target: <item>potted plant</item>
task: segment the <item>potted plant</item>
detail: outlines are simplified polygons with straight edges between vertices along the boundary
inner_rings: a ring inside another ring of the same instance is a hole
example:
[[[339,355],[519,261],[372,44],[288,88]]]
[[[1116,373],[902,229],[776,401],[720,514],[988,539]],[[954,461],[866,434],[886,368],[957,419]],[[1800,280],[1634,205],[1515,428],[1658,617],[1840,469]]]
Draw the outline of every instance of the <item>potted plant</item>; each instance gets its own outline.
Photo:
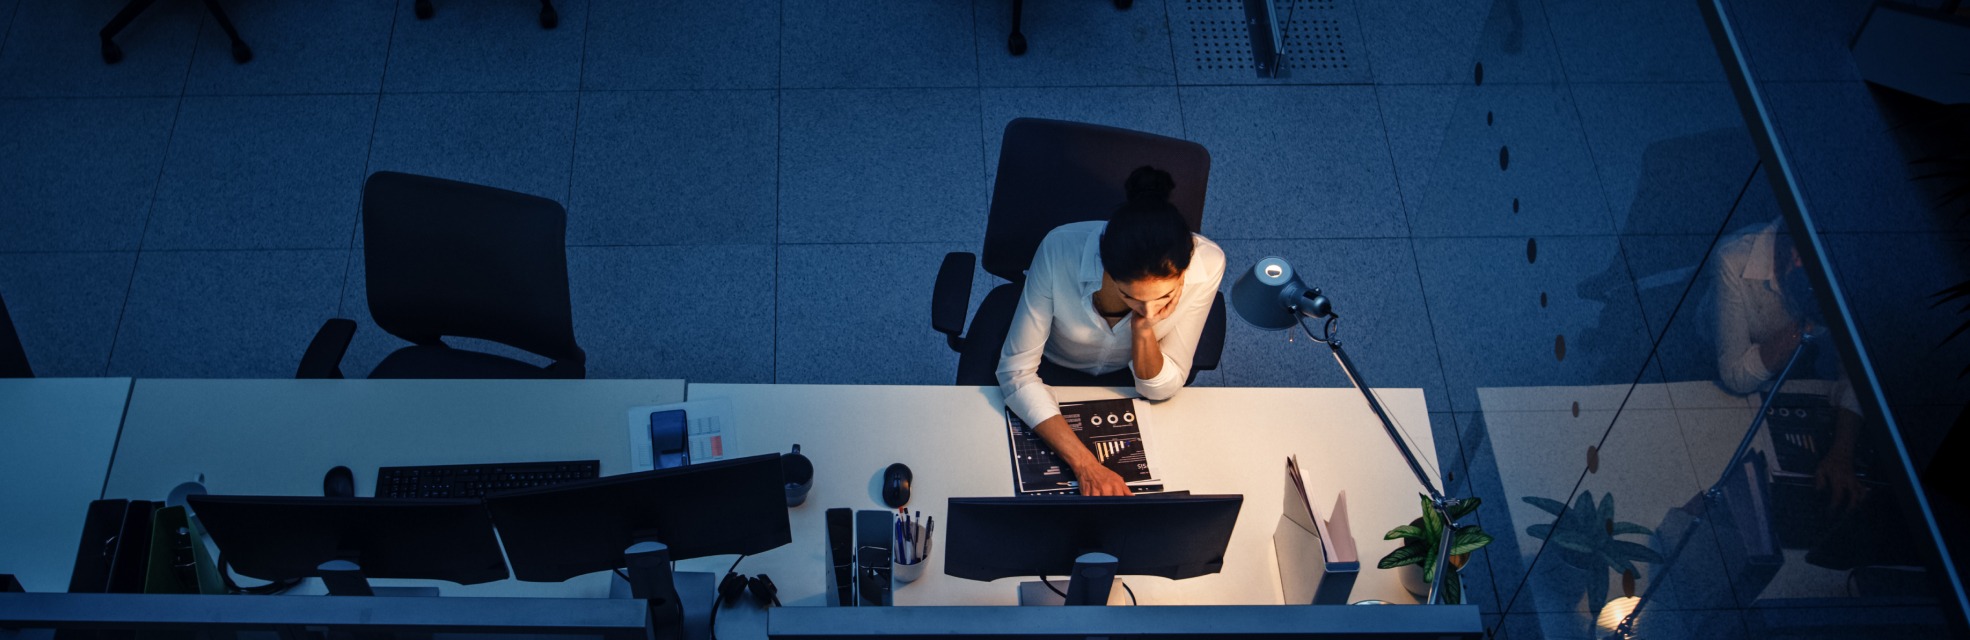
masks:
[[[1590,609],[1597,612],[1608,600],[1608,571],[1623,575],[1624,592],[1632,589],[1632,582],[1640,573],[1635,562],[1658,564],[1664,560],[1656,551],[1642,544],[1616,539],[1619,535],[1633,534],[1653,536],[1655,532],[1640,524],[1615,521],[1615,504],[1611,493],[1605,494],[1598,504],[1589,491],[1582,491],[1571,508],[1556,500],[1534,496],[1522,497],[1523,501],[1558,517],[1554,523],[1528,525],[1525,534],[1545,541],[1548,550],[1555,550],[1559,559],[1567,566],[1579,571],[1585,585],[1573,584],[1574,589],[1584,587]]]
[[[1433,507],[1428,496],[1421,496],[1422,516],[1409,524],[1390,530],[1385,536],[1385,540],[1403,539],[1403,545],[1382,558],[1377,566],[1382,569],[1400,569],[1405,588],[1420,598],[1427,596],[1429,585],[1439,564],[1438,555],[1442,536],[1446,534],[1447,525]],[[1476,523],[1457,527],[1448,533],[1452,536],[1449,564],[1453,569],[1443,577],[1441,602],[1448,604],[1462,604],[1460,570],[1467,562],[1470,553],[1493,541]],[[1453,522],[1475,512],[1482,501],[1478,497],[1464,499],[1448,511]]]

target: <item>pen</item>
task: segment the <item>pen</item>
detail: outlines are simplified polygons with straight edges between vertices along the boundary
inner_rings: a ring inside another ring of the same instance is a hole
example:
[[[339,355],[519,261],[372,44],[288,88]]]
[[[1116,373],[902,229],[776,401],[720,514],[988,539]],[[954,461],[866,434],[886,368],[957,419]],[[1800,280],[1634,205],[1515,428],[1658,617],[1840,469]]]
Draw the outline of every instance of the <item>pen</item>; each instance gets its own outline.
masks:
[[[922,555],[926,559],[930,553],[930,549],[932,538],[931,533],[934,532],[934,515],[928,519],[925,530],[924,541],[924,547]]]

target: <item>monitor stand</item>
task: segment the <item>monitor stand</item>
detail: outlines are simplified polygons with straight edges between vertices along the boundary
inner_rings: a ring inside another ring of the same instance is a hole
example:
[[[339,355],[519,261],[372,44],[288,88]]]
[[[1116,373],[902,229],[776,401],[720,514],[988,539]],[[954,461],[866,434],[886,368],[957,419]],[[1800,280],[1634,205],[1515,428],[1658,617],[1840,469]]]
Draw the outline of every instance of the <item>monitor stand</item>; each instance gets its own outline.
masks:
[[[1019,584],[1020,606],[1104,606],[1110,603],[1110,599],[1121,581],[1117,577],[1118,559],[1111,555],[1097,552],[1084,554],[1077,558],[1069,579],[1064,598],[1042,582],[1026,582]]]
[[[355,559],[339,559],[322,563],[316,568],[329,595],[338,596],[372,596],[389,597],[400,596],[433,597],[440,595],[438,587],[372,587],[363,573],[359,562]]]
[[[643,598],[651,603],[653,640],[708,640],[710,636],[710,618],[716,580],[713,574],[706,572],[672,572],[668,546],[656,541],[642,541],[631,545],[625,552],[627,580],[621,574],[612,577],[610,598]]]

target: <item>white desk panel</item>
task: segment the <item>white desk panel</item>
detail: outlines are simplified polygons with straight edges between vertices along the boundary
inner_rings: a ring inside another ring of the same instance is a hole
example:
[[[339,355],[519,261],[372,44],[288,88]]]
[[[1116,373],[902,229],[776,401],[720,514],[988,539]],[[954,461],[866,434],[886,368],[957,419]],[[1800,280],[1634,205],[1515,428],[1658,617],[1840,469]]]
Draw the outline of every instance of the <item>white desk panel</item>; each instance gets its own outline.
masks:
[[[1351,389],[1261,389],[1189,388],[1170,401],[1152,404],[1143,428],[1152,468],[1170,489],[1203,494],[1243,494],[1245,498],[1222,573],[1183,581],[1144,577],[1126,578],[1142,604],[1279,604],[1282,600],[1271,536],[1282,512],[1285,456],[1298,455],[1324,512],[1339,491],[1349,491],[1354,534],[1365,566],[1350,598],[1413,602],[1393,572],[1375,570],[1372,564],[1398,543],[1380,540],[1384,531],[1417,518],[1420,487],[1357,392]],[[897,604],[1015,605],[1017,578],[984,583],[941,575],[947,498],[1011,495],[1013,482],[1001,399],[997,387],[932,387],[691,384],[690,399],[729,398],[736,410],[737,456],[785,451],[797,442],[816,465],[816,482],[806,503],[792,511],[794,543],[745,560],[739,572],[772,574],[785,605],[812,606],[823,603],[826,586],[824,512],[827,508],[883,509],[876,489],[880,473],[891,462],[904,462],[915,472],[911,508],[940,521],[923,579],[897,589]],[[1416,438],[1416,451],[1434,469],[1433,441],[1423,395],[1418,389],[1379,389],[1388,411]],[[720,628],[750,628],[764,620],[749,606],[720,614]],[[1113,390],[1056,388],[1062,401],[1122,397]],[[731,557],[680,562],[680,569],[723,572]]]
[[[0,514],[5,514],[6,525],[0,527],[0,573],[13,573],[31,593],[66,591],[89,501],[101,498],[131,385],[130,378],[90,378],[82,379],[0,379]]]

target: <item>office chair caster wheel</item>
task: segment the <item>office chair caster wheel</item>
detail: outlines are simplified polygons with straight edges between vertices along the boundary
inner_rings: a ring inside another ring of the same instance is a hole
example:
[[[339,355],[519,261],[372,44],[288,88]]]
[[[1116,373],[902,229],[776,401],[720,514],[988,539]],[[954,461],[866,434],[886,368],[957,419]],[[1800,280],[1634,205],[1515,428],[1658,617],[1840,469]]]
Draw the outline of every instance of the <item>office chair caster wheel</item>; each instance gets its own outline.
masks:
[[[101,53],[102,57],[106,64],[118,64],[123,58],[123,54],[120,48],[108,39],[102,41]]]
[[[1023,34],[1015,33],[1009,37],[1008,44],[1008,49],[1011,55],[1016,56],[1023,55],[1027,50],[1027,43]]]
[[[237,64],[243,64],[249,62],[252,58],[252,52],[246,43],[242,42],[232,44],[232,55]]]
[[[416,17],[421,20],[431,18],[434,13],[434,8],[430,0],[416,0],[414,7],[414,12]]]
[[[1117,9],[1124,10],[1131,9],[1134,0],[1114,0],[1114,5]]]
[[[552,6],[544,4],[540,14],[540,23],[543,29],[555,29],[558,25],[558,14]]]

